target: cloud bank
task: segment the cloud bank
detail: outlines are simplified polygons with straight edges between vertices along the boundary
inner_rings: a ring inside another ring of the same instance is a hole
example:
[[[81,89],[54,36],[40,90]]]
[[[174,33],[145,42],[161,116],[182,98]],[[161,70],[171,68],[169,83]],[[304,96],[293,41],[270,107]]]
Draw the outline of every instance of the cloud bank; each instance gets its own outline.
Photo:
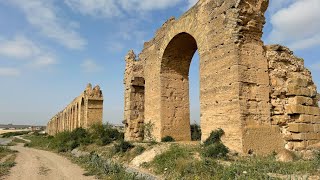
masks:
[[[320,45],[320,13],[319,9],[320,5],[320,0],[284,0],[279,1],[277,0],[273,0],[270,4],[277,2],[280,6],[287,3],[291,2],[289,6],[281,8],[273,14],[271,16],[271,23],[273,28],[267,40],[273,43],[283,43],[287,45],[294,50],[298,50],[310,48],[315,46]]]

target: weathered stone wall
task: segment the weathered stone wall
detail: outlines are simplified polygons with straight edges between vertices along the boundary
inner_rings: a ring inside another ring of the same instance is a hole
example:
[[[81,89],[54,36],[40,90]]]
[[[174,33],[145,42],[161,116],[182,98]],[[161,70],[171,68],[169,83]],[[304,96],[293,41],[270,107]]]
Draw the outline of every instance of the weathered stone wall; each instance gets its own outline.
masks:
[[[191,61],[194,54],[198,49],[200,60],[200,99],[202,140],[206,139],[212,131],[221,128],[225,131],[224,142],[230,149],[245,153],[251,152],[260,153],[266,153],[281,149],[289,145],[284,136],[284,128],[275,122],[277,118],[273,112],[278,108],[271,105],[273,96],[270,87],[273,77],[270,67],[270,48],[265,48],[261,39],[263,26],[265,22],[264,14],[268,6],[268,0],[200,0],[197,4],[178,19],[170,18],[156,33],[154,38],[144,44],[144,48],[137,59],[132,50],[126,56],[126,66],[124,82],[125,86],[125,110],[124,121],[126,129],[125,138],[129,140],[138,141],[143,139],[160,141],[164,136],[171,136],[178,141],[190,141],[189,71]],[[285,115],[294,114],[295,119],[298,111],[312,111],[315,116],[319,108],[309,102],[303,106],[286,106],[287,112],[279,115]],[[291,91],[303,91],[294,87]],[[292,99],[289,101],[306,101],[299,99]],[[310,84],[310,88],[315,90],[315,86]]]
[[[67,131],[71,131],[75,129],[80,127],[87,128],[94,124],[98,123],[102,124],[103,106],[103,99],[102,92],[99,86],[97,86],[92,89],[92,85],[88,84],[85,91],[81,95],[76,98],[62,111],[57,114],[48,122],[46,131],[50,135],[54,135],[60,132]]]
[[[281,133],[285,141],[285,147],[290,150],[300,150],[305,148],[310,145],[320,142],[320,109],[317,102],[319,101],[316,87],[312,79],[311,72],[305,68],[303,59],[295,57],[292,51],[285,47],[279,45],[265,46],[269,66],[269,70],[271,90],[270,95],[272,124],[281,127]]]

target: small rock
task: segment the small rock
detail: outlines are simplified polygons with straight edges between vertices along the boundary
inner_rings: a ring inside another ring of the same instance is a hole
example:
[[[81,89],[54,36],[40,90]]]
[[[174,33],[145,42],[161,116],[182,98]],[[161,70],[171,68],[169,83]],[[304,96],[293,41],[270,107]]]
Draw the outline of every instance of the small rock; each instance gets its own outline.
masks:
[[[71,152],[72,155],[76,157],[80,157],[85,156],[90,154],[91,153],[81,151],[77,149],[73,149]]]
[[[276,155],[276,160],[282,162],[292,162],[294,159],[294,155],[295,157],[294,153],[288,150],[285,149],[281,151]]]

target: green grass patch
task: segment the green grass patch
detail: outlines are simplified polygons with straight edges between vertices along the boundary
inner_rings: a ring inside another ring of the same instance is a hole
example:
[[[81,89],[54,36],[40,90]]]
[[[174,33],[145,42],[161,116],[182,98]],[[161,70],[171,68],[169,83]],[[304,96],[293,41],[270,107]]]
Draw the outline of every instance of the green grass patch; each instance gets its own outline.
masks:
[[[32,147],[49,150],[53,150],[59,152],[67,152],[81,146],[86,146],[90,144],[96,144],[102,146],[109,144],[115,141],[123,141],[123,133],[120,133],[118,130],[114,129],[109,125],[94,125],[87,130],[82,128],[78,128],[72,131],[67,131],[59,133],[54,136],[32,135],[25,137],[32,141],[30,143],[26,143],[25,146]],[[124,150],[121,145],[120,151]]]
[[[234,159],[222,160],[218,158],[208,157],[197,157],[196,154],[203,150],[204,146],[194,147],[190,147],[173,144],[169,149],[169,150],[160,155],[156,156],[154,160],[150,163],[144,164],[144,168],[151,168],[157,174],[163,175],[165,179],[237,179],[241,179],[245,180],[250,179],[273,179],[267,174],[271,173],[285,175],[314,175],[319,174],[320,162],[320,154],[315,160],[311,161],[297,160],[293,162],[278,162],[274,156],[262,157],[257,156],[247,157],[237,157]],[[213,144],[209,145],[209,147]]]

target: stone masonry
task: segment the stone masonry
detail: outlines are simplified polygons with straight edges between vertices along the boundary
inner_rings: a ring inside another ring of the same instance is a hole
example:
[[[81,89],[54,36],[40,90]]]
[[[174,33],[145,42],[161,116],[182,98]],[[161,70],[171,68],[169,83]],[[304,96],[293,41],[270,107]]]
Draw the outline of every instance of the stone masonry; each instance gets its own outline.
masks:
[[[230,149],[243,153],[253,152],[259,154],[268,153],[286,148],[292,150],[299,150],[320,140],[319,114],[320,110],[318,104],[319,97],[309,71],[303,67],[303,61],[295,57],[289,49],[278,45],[272,46],[265,46],[261,39],[265,19],[264,14],[268,6],[268,0],[199,0],[197,4],[178,19],[170,18],[156,33],[153,39],[145,43],[143,50],[137,58],[134,52],[130,51],[126,57],[126,65],[124,81],[125,87],[125,109],[124,113],[125,139],[130,141],[153,140],[159,141],[166,136],[171,136],[178,141],[190,141],[189,71],[190,64],[194,53],[198,50],[200,61],[200,98],[202,141],[206,140],[212,131],[221,128],[226,132],[223,141]]]
[[[81,95],[76,98],[63,110],[57,114],[48,122],[46,131],[50,135],[54,135],[60,132],[67,131],[71,131],[75,129],[80,127],[87,128],[94,124],[102,124],[103,116],[103,96],[99,86],[95,86],[93,89],[91,84],[88,84],[85,90]]]

